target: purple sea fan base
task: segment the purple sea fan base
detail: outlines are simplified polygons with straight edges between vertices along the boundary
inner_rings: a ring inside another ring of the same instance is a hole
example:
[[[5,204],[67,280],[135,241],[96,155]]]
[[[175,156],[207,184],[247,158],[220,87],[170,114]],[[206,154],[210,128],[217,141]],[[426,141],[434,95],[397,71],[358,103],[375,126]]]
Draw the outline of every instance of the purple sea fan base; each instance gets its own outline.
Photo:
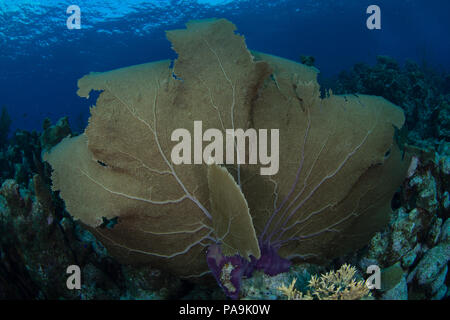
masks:
[[[261,253],[261,257],[259,259],[255,259],[252,255],[251,260],[251,264],[254,264],[250,274],[247,276],[250,277],[254,270],[259,270],[270,276],[274,276],[280,273],[288,271],[292,263],[287,259],[281,258],[278,254],[275,248],[267,244],[260,244]]]
[[[227,296],[233,299],[238,299],[241,283],[243,277],[251,277],[254,271],[258,270],[262,271],[268,275],[273,276],[283,272],[287,272],[292,263],[289,260],[281,258],[273,247],[266,245],[261,245],[261,257],[258,259],[252,256],[250,262],[238,255],[227,257],[222,254],[220,245],[214,244],[208,248],[207,257],[207,263],[214,277]]]

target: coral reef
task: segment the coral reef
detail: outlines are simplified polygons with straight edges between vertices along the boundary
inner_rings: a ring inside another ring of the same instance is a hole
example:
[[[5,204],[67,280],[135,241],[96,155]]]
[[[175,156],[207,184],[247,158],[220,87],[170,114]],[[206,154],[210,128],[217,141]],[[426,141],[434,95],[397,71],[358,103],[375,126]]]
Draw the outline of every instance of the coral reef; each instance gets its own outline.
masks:
[[[231,247],[220,246],[217,240],[204,252],[203,263],[212,269],[219,285],[195,284],[165,272],[165,268],[152,263],[132,265],[117,260],[114,246],[105,247],[99,234],[109,234],[123,223],[123,218],[101,214],[98,227],[94,228],[72,218],[59,194],[51,189],[50,166],[41,159],[41,153],[71,139],[83,140],[83,135],[74,138],[67,118],[62,118],[54,125],[46,119],[41,133],[18,130],[9,137],[10,118],[4,110],[0,119],[0,184],[0,299],[224,299],[228,297],[243,299],[377,299],[393,300],[449,298],[450,223],[449,219],[450,201],[450,161],[448,88],[443,77],[410,61],[403,67],[389,57],[379,57],[377,66],[356,65],[350,73],[343,73],[331,87],[337,93],[357,92],[380,95],[404,108],[410,131],[405,139],[403,130],[395,132],[402,154],[407,160],[406,176],[391,203],[393,213],[388,203],[394,190],[388,192],[386,204],[379,209],[389,224],[361,242],[362,249],[350,248],[350,253],[325,254],[325,264],[306,255],[292,259],[264,241],[264,219],[252,214],[255,209],[268,207],[259,202],[280,200],[287,182],[272,180],[265,184],[259,178],[254,182],[264,189],[265,199],[251,194],[252,188],[244,184],[241,192],[237,187],[236,168],[209,166],[211,181],[205,178],[203,187],[216,194],[214,201],[223,201],[213,214],[226,221],[236,219],[229,211],[250,214],[255,228],[256,246],[247,246],[248,257],[237,256],[233,250],[239,247],[239,238],[228,238]],[[252,51],[257,63],[268,60],[270,68],[277,70],[261,84],[268,91],[281,93],[289,101],[304,101],[298,105],[306,110],[318,91],[315,81],[315,70]],[[381,268],[381,290],[369,290],[364,285],[365,269],[374,264]],[[68,290],[66,268],[74,264],[80,266],[82,273],[82,290]],[[311,125],[292,127],[292,139],[297,142],[313,135],[314,115],[311,111]],[[294,93],[286,89],[292,85],[288,80],[290,67],[300,74],[311,72],[307,81],[300,82]],[[317,154],[310,159],[306,157],[302,160],[307,172],[319,179],[323,178],[308,165],[321,154],[311,143],[302,147]],[[107,83],[106,93],[98,102],[110,103],[121,88],[113,81]],[[221,195],[221,185],[226,185],[230,196],[241,201],[237,207]],[[92,74],[84,79],[94,81],[80,85],[87,91],[103,74]],[[320,196],[314,199],[323,207],[310,209],[311,215],[330,204]],[[101,170],[117,164],[99,157]],[[364,102],[364,96],[353,97],[345,95],[342,101]],[[289,181],[297,173],[287,168],[282,180]],[[382,148],[382,158],[395,156],[395,150]],[[249,227],[248,215],[243,215],[240,225]],[[219,228],[218,238],[225,240],[227,233]],[[247,178],[245,168],[240,167],[244,182]],[[207,198],[202,198],[206,208],[211,208]],[[136,161],[134,169],[142,167],[143,163]],[[220,88],[226,88],[228,83],[225,78]],[[96,152],[106,152],[96,144]],[[251,254],[259,251],[259,260]],[[305,184],[305,194],[312,190]],[[125,73],[124,69],[108,73]],[[267,117],[278,118],[269,112]],[[326,161],[320,169],[330,165]],[[249,200],[247,208],[242,200]],[[193,194],[202,194],[197,188]],[[312,60],[305,56],[304,63]],[[209,94],[204,100],[211,102]],[[159,195],[154,190],[151,197]],[[263,118],[260,123],[269,123]]]
[[[20,187],[14,180],[6,180],[0,190],[0,228],[2,236],[0,240],[0,299],[6,299],[146,299],[165,299],[182,295],[182,284],[181,280],[165,274],[148,266],[142,267],[120,265],[108,256],[103,246],[87,231],[65,214],[58,212],[61,207],[49,214],[42,204],[47,202],[34,194],[33,190]],[[81,290],[68,290],[66,286],[67,275],[66,268],[71,265],[79,265],[83,276]]]
[[[1,111],[0,118],[0,150],[4,147],[7,142],[10,129],[10,126],[12,122],[11,118],[5,106],[3,106]]]
[[[362,63],[357,64],[349,71],[344,71],[339,74],[338,78],[328,84],[336,94],[357,93],[381,96],[401,107],[405,110],[406,118],[406,125],[409,130],[409,138],[417,144],[421,140],[425,140],[421,146],[432,144],[440,140],[450,141],[450,118],[449,114],[450,102],[450,93],[447,83],[448,75],[438,73],[425,65],[421,66],[412,61],[406,61],[405,66],[400,66],[397,61],[387,56],[378,56],[376,65],[372,66]]]
[[[318,277],[314,275],[308,284],[312,291],[312,295],[316,297],[320,300],[357,300],[366,298],[370,296],[370,290],[364,280],[357,281],[354,277],[357,271],[355,267],[345,264],[336,271],[331,271]]]
[[[449,262],[448,221],[450,205],[449,198],[449,165],[450,161],[449,126],[449,103],[450,97],[447,83],[448,75],[442,74],[408,60],[402,68],[395,60],[385,56],[379,56],[375,67],[357,63],[350,72],[342,72],[337,79],[328,84],[337,94],[353,91],[380,95],[399,105],[405,110],[409,132],[406,138],[404,132],[398,132],[398,139],[404,146],[404,150],[413,156],[402,189],[393,200],[393,205],[397,207],[386,229],[376,234],[369,243],[367,250],[362,251],[358,256],[342,258],[347,261],[352,261],[363,269],[372,264],[376,264],[383,268],[383,285],[381,290],[373,292],[376,298],[387,299],[441,299],[447,296],[449,283],[447,275]]]
[[[185,29],[168,31],[167,36],[178,56],[171,67],[170,61],[153,62],[102,73],[92,73],[80,79],[78,94],[87,98],[93,89],[101,91],[84,134],[63,140],[44,157],[52,166],[53,191],[59,191],[69,213],[91,228],[92,233],[107,247],[109,253],[123,263],[148,263],[186,278],[194,279],[211,274],[231,298],[238,298],[241,277],[250,277],[255,269],[272,276],[287,270],[291,260],[323,262],[359,247],[388,222],[391,198],[402,181],[408,165],[408,156],[403,157],[394,137],[395,131],[402,128],[404,121],[403,110],[383,98],[365,95],[320,96],[316,69],[281,58],[247,50],[243,37],[236,34],[234,25],[225,19],[188,22]],[[266,163],[242,163],[240,155],[237,162],[227,160],[227,167],[219,167],[225,161],[215,148],[215,164],[183,162],[179,165],[168,159],[177,145],[172,136],[182,128],[187,135],[195,134],[198,121],[205,130],[218,132],[215,143],[222,147],[223,138],[230,130],[269,130],[279,132],[280,139],[273,133],[271,147],[279,149],[281,156],[273,173],[266,176]],[[98,229],[106,218],[118,220],[113,228]]]
[[[370,242],[367,253],[362,258],[360,264],[363,268],[370,264],[376,264],[383,268],[389,269],[396,265],[397,272],[403,275],[395,277],[395,284],[402,283],[402,297],[412,299],[422,299],[426,298],[437,299],[442,299],[446,295],[448,285],[445,281],[448,268],[450,245],[448,238],[449,217],[448,194],[449,173],[446,164],[449,160],[448,148],[449,144],[445,143],[441,154],[417,148],[410,148],[415,154],[407,178],[404,182],[402,190],[402,206],[395,211],[386,230],[375,235]],[[389,292],[388,297],[392,298]]]
[[[291,283],[288,287],[284,285],[278,288],[286,296],[288,300],[312,300],[315,298],[319,300],[358,300],[371,298],[370,290],[366,285],[364,280],[356,281],[355,276],[357,269],[353,266],[343,264],[337,271],[333,271],[320,275],[320,277],[313,275],[309,281],[308,287],[311,289],[305,294],[295,289],[295,284],[297,279],[293,279]]]
[[[448,268],[450,244],[448,240],[449,215],[448,206],[448,171],[442,164],[448,161],[448,154],[442,154],[434,153],[431,159],[429,151],[413,148],[416,154],[413,158],[408,176],[403,185],[400,203],[403,204],[394,213],[388,226],[385,230],[376,234],[370,242],[367,250],[356,259],[363,270],[369,265],[375,264],[383,268],[382,278],[383,284],[380,292],[376,293],[377,297],[385,299],[440,299],[446,296],[448,282],[445,281]]]
[[[301,292],[306,293],[309,282],[312,276],[323,273],[326,271],[325,267],[313,264],[304,263],[299,265],[292,265],[289,271],[278,274],[274,276],[270,276],[260,271],[256,271],[251,278],[247,278],[243,280],[240,298],[246,300],[258,300],[262,299],[267,300],[279,300],[286,299],[286,296],[278,289],[288,283],[292,284],[294,282],[296,292]]]
[[[0,194],[0,299],[164,299],[182,296],[184,291],[182,280],[147,266],[141,267],[121,265],[108,256],[104,247],[90,232],[74,221],[64,209],[63,202],[51,190],[49,184],[49,170],[40,157],[41,146],[39,141],[49,141],[42,137],[48,135],[48,131],[41,134],[18,131],[10,142],[3,160],[6,165],[2,172]],[[79,265],[82,273],[82,290],[68,290],[66,286],[67,275],[66,268],[71,265]],[[14,179],[16,170],[25,171],[21,183]],[[33,164],[21,167],[23,163]],[[59,121],[57,126],[67,121]],[[52,132],[63,132],[58,129]]]

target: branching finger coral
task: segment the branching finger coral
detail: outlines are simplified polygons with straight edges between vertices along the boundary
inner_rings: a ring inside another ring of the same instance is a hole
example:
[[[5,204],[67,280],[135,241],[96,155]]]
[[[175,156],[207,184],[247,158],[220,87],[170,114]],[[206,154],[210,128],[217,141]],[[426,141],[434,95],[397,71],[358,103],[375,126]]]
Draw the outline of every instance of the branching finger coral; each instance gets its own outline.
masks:
[[[370,291],[364,280],[358,281],[355,278],[356,268],[347,264],[343,264],[340,269],[323,274],[319,277],[313,275],[310,280],[308,286],[311,289],[305,294],[299,291],[295,287],[296,279],[293,279],[292,283],[287,287],[283,285],[278,288],[287,298],[289,300],[313,300],[315,298],[319,300],[357,300],[371,297]]]
[[[295,288],[295,286],[297,279],[294,278],[289,286],[287,287],[284,285],[278,288],[287,298],[287,300],[312,300],[314,299],[312,295],[311,295],[309,291],[305,294],[299,291]]]

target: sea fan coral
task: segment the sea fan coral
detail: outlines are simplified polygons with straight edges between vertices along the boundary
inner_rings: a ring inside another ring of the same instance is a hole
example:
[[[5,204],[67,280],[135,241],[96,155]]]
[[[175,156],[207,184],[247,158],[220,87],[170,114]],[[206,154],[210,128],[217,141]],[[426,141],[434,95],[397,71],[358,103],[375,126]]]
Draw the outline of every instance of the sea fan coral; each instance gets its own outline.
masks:
[[[105,244],[110,254],[127,263],[150,263],[188,278],[203,276],[211,271],[229,296],[238,296],[240,277],[251,275],[255,268],[272,275],[287,270],[292,259],[307,261],[323,261],[363,245],[377,229],[384,225],[391,210],[390,203],[393,194],[402,181],[408,165],[393,140],[394,130],[403,126],[404,118],[402,110],[380,97],[349,95],[320,97],[316,69],[284,59],[247,50],[243,37],[235,34],[234,24],[223,19],[189,22],[186,29],[166,32],[178,56],[172,67],[170,61],[153,62],[103,73],[92,73],[79,80],[79,96],[88,97],[92,89],[102,91],[92,112],[89,124],[83,136],[65,139],[45,156],[54,169],[52,177],[54,190],[59,190],[69,212],[87,226]],[[175,146],[170,133],[181,127],[193,133],[194,121],[202,121],[203,129],[215,128],[224,133],[226,128],[279,129],[280,162],[278,174],[271,176],[259,175],[262,165],[230,165],[225,168],[215,164],[176,165],[170,161],[170,151]],[[103,220],[117,217],[119,222],[112,228],[99,228]]]

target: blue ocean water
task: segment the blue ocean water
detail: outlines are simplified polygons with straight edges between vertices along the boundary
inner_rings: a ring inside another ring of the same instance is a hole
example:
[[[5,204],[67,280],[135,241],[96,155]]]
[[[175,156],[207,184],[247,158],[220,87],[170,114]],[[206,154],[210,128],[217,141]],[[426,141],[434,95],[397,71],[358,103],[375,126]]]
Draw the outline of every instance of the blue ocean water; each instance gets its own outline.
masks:
[[[156,60],[176,57],[165,37],[164,30],[180,28],[189,20],[215,17],[228,19],[237,25],[239,33],[244,34],[249,48],[277,55],[298,61],[301,54],[314,56],[322,77],[332,76],[342,70],[350,68],[356,62],[374,63],[377,55],[388,55],[402,62],[408,59],[426,63],[442,70],[450,71],[450,44],[448,40],[450,1],[444,0],[206,0],[164,0],[152,1],[130,0],[69,0],[0,0],[0,105],[5,105],[13,119],[12,129],[40,130],[44,118],[49,117],[54,121],[67,114],[75,131],[84,128],[89,114],[89,106],[95,102],[78,98],[76,94],[77,79],[92,71],[105,71],[120,67]],[[366,28],[367,6],[377,4],[381,10],[381,30],[370,30]],[[69,15],[65,12],[69,5],[78,5],[81,10],[81,29],[69,30],[65,24]]]

